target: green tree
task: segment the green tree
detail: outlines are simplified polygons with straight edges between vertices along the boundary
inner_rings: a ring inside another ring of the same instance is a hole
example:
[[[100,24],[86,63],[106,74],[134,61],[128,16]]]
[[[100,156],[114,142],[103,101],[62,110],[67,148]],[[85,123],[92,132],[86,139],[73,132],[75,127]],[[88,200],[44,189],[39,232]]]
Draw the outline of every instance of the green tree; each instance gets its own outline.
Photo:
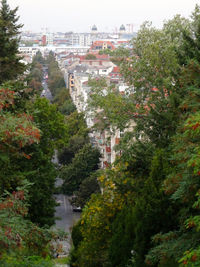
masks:
[[[166,241],[165,250],[160,249],[160,253],[154,253],[151,258],[162,257],[163,261],[152,261],[152,266],[175,266],[183,253],[182,246],[178,256],[169,258],[173,250],[169,248],[171,239],[167,244],[170,231],[175,234],[179,229],[179,220],[184,221],[184,216],[188,212],[187,208],[192,209],[189,205],[181,209],[182,215],[178,215],[179,208],[184,204],[178,201],[174,204],[163,189],[163,182],[167,182],[167,176],[172,177],[173,190],[177,188],[177,181],[171,173],[176,172],[178,167],[173,164],[180,161],[180,167],[188,171],[183,158],[177,152],[173,153],[170,146],[174,141],[174,136],[181,121],[187,111],[189,103],[184,103],[186,92],[189,92],[191,104],[195,101],[194,96],[188,89],[185,81],[195,82],[193,74],[198,79],[198,67],[196,63],[194,72],[191,64],[186,68],[181,65],[177,49],[183,49],[185,38],[183,32],[191,31],[187,20],[176,17],[174,20],[167,22],[162,30],[157,30],[147,23],[142,26],[137,36],[133,41],[133,50],[118,62],[122,73],[129,87],[123,96],[117,92],[116,88],[108,87],[105,83],[101,84],[96,81],[92,81],[92,90],[90,106],[99,111],[96,115],[100,121],[102,129],[117,129],[130,131],[122,136],[118,149],[122,152],[122,156],[118,159],[115,168],[106,172],[107,178],[104,182],[103,191],[112,184],[111,197],[106,199],[102,196],[96,195],[93,203],[89,202],[83,212],[82,231],[83,238],[77,250],[78,266],[92,266],[96,265],[103,266],[144,266],[151,263],[145,260],[145,256],[154,245],[151,241],[153,235],[160,232],[164,233],[162,239]],[[124,197],[131,196],[132,201],[126,199],[121,208],[121,214],[114,213],[111,220],[99,215],[102,205],[102,198],[105,206],[109,205],[109,212],[114,206],[114,193],[118,193]],[[99,225],[109,230],[113,227],[113,232],[108,230],[106,241],[98,227]],[[188,239],[187,235],[182,235],[182,240],[186,237],[185,248],[190,246],[195,235],[191,234],[190,245],[186,245]],[[183,180],[184,197],[187,192],[189,179],[186,184]],[[194,193],[191,188],[189,195],[194,204]],[[123,254],[119,256],[120,247],[126,248]],[[178,251],[177,244],[173,246],[174,254]],[[177,154],[174,161],[168,159]],[[181,143],[179,150],[185,144]],[[179,234],[177,241],[181,240]],[[94,236],[101,239],[97,241]],[[170,179],[168,184],[170,189]],[[127,212],[127,217],[123,214]],[[154,251],[159,252],[159,248]],[[130,254],[133,249],[133,255]],[[133,126],[131,130],[130,124]]]
[[[55,96],[61,89],[61,88],[65,87],[65,82],[63,76],[63,74],[57,71],[54,71],[49,77],[48,82],[48,86],[53,96]]]
[[[56,60],[55,59],[54,54],[50,52],[48,57],[46,61],[48,65],[48,76],[49,74],[48,82],[48,86],[54,98],[65,86],[65,83],[62,72],[60,70],[58,66],[58,64]]]
[[[36,63],[40,63],[42,66],[45,62],[45,59],[43,57],[41,52],[39,50],[33,58],[32,63],[32,64]]]
[[[19,56],[18,57],[19,35],[20,31],[19,31],[22,26],[21,24],[17,24],[18,18],[16,14],[18,8],[11,10],[8,4],[7,5],[7,0],[2,0],[1,2],[0,17],[0,84],[1,84],[6,81],[16,79],[21,73],[22,75],[25,70],[25,65],[19,60],[23,59]]]
[[[78,207],[79,207],[83,208],[85,205],[89,200],[92,194],[96,193],[100,193],[100,189],[99,184],[97,179],[98,175],[98,172],[92,172],[90,176],[86,178],[81,182],[79,190],[76,192],[74,192],[74,196],[76,196],[72,199],[71,203]]]
[[[55,180],[58,174],[56,167],[52,161],[53,156],[56,149],[58,149],[67,143],[68,139],[67,131],[66,126],[63,115],[57,111],[56,106],[52,104],[50,104],[48,100],[44,98],[37,98],[33,104],[30,108],[31,113],[32,113],[37,124],[41,131],[41,136],[40,143],[36,146],[31,147],[33,148],[27,148],[27,153],[31,155],[31,159],[26,162],[20,161],[18,162],[19,166],[28,172],[27,177],[28,180],[34,184],[30,189],[30,209],[29,215],[32,221],[38,223],[42,226],[46,225],[51,226],[54,222],[54,216],[55,208],[56,204],[53,196],[54,192]]]
[[[51,226],[54,222],[54,213],[56,204],[53,196],[55,180],[57,176],[56,166],[52,163],[52,159],[55,150],[67,143],[66,128],[64,116],[57,111],[55,105],[49,104],[48,100],[38,98],[33,103],[29,103],[29,111],[33,116],[17,113],[13,115],[3,110],[2,118],[4,122],[0,127],[1,149],[1,159],[0,163],[1,169],[0,179],[1,193],[5,190],[9,190],[11,192],[26,179],[32,183],[32,185],[29,190],[29,218],[42,226],[47,225]],[[7,96],[3,105],[11,105],[13,102],[13,93],[10,100]],[[40,130],[40,132],[33,122],[33,118]],[[5,98],[5,93],[8,90],[3,90],[2,94]]]
[[[151,250],[147,256],[147,261],[153,264],[160,263],[160,265],[170,259],[174,260],[176,264],[180,263],[180,266],[199,266],[199,246],[198,242],[199,238],[199,218],[198,214],[199,208],[199,197],[198,193],[199,187],[199,163],[197,154],[199,150],[198,144],[199,136],[199,86],[200,86],[198,73],[200,61],[199,56],[199,41],[200,9],[197,5],[192,17],[191,28],[190,32],[183,31],[183,37],[182,50],[178,52],[180,63],[184,63],[180,77],[181,85],[187,93],[183,99],[180,108],[182,114],[176,134],[173,138],[171,160],[174,167],[165,181],[165,189],[167,194],[170,194],[173,201],[180,204],[181,208],[177,214],[178,222],[177,231],[172,231],[165,234],[158,234],[154,236],[155,247]]]
[[[63,186],[63,191],[67,194],[72,194],[73,192],[78,190],[82,181],[88,177],[89,177],[92,172],[97,170],[98,168],[100,153],[97,149],[88,144],[89,145],[85,145],[82,149],[81,148],[72,160],[72,161],[73,162],[68,165],[63,167],[62,171],[61,176],[64,181]]]
[[[96,58],[96,56],[92,54],[87,54],[85,58],[85,59],[90,60],[95,60]]]
[[[64,148],[59,150],[58,155],[59,163],[65,165],[66,165],[72,162],[72,160],[77,152],[85,145],[89,143],[89,141],[88,137],[86,137],[79,135],[72,135],[68,143]]]
[[[121,194],[116,188],[112,180],[108,177],[106,173],[102,173],[98,180],[101,184],[102,194],[92,194],[92,197],[84,208],[80,222],[76,229],[77,236],[75,238],[76,243],[75,248],[71,262],[72,266],[77,266],[81,267],[85,266],[92,267],[96,265],[99,266],[106,267],[111,266],[110,261],[108,255],[108,249],[110,245],[110,239],[112,235],[112,224],[117,215],[121,210],[127,199],[127,196]],[[115,170],[111,170],[112,173]]]
[[[0,87],[0,117],[1,121],[0,132],[0,166],[1,170],[0,177],[0,195],[6,190],[10,191],[15,190],[17,186],[19,186],[26,176],[26,172],[23,168],[21,171],[17,163],[16,165],[14,161],[22,159],[23,157],[23,161],[29,160],[30,156],[25,150],[27,147],[39,142],[40,138],[40,132],[33,121],[33,118],[27,113],[23,112],[19,109],[20,110],[15,109],[15,99],[17,95],[11,88]]]
[[[61,88],[60,90],[55,96],[53,100],[53,103],[57,104],[58,108],[58,109],[61,113],[65,115],[69,115],[75,111],[76,109],[75,105],[74,105],[69,93],[69,90],[66,88]]]

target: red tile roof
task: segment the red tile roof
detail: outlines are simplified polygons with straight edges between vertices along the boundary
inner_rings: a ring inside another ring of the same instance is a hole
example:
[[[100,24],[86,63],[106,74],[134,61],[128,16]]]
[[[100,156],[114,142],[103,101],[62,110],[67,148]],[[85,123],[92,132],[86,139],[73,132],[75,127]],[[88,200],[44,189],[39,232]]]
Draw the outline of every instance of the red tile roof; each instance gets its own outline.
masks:
[[[113,72],[116,73],[120,73],[120,69],[117,65],[116,67],[113,67],[112,74]]]

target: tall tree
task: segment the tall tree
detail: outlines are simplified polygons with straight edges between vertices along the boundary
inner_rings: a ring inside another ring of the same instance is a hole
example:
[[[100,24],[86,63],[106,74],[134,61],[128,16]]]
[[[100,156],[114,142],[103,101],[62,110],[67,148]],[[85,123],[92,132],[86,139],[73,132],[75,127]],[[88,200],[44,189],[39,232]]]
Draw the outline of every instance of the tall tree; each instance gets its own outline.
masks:
[[[61,175],[64,181],[63,186],[63,191],[68,194],[72,194],[73,192],[78,190],[82,181],[90,176],[92,172],[96,171],[98,168],[100,153],[98,149],[97,148],[93,148],[90,144],[86,144],[82,149],[80,149],[73,159],[71,163],[68,165],[63,167],[63,169]]]
[[[20,28],[22,28],[23,24],[17,24],[19,17],[17,17],[16,13],[18,9],[18,8],[11,10],[8,4],[7,5],[7,0],[2,0],[1,4],[0,15],[0,84],[1,84],[6,81],[16,79],[19,75],[23,73],[25,69],[25,65],[21,62],[19,61],[23,58],[18,55],[18,48],[20,39],[19,36],[20,32]]]

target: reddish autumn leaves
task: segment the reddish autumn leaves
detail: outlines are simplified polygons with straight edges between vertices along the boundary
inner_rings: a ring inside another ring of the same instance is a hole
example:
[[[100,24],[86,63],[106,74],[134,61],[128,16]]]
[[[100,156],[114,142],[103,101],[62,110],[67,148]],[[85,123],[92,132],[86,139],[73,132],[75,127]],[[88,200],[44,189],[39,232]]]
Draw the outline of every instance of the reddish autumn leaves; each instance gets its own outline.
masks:
[[[0,112],[3,109],[5,109],[9,107],[10,105],[14,105],[14,96],[15,92],[14,91],[7,88],[0,88]]]
[[[40,133],[39,129],[35,126],[33,121],[33,117],[28,114],[24,113],[17,114],[14,112],[9,110],[10,106],[14,107],[15,92],[7,88],[0,88],[0,145],[0,150],[5,151],[20,152],[25,158],[30,158],[30,155],[27,155],[20,150],[27,145],[31,145],[31,144],[39,142],[40,137]]]

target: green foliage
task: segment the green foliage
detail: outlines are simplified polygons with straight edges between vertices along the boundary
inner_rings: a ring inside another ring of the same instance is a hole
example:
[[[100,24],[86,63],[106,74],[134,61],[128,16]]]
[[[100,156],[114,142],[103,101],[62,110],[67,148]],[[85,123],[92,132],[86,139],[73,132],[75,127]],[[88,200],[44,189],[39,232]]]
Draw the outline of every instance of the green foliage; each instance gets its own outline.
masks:
[[[27,174],[27,179],[34,183],[30,190],[30,209],[29,215],[32,221],[38,223],[42,226],[46,225],[51,226],[54,222],[54,216],[55,208],[56,204],[53,196],[54,192],[54,188],[55,180],[58,174],[56,167],[52,162],[52,158],[54,154],[55,149],[61,147],[68,141],[68,137],[66,129],[66,126],[63,115],[57,111],[56,106],[49,103],[49,101],[43,98],[39,98],[34,101],[32,108],[30,105],[32,113],[37,124],[41,131],[41,136],[40,143],[36,146],[34,146],[27,148],[27,152],[31,155],[31,159],[27,162],[21,161],[18,162],[18,165],[25,170],[32,170],[32,173]]]
[[[92,172],[98,169],[99,160],[100,154],[98,150],[99,149],[94,148],[90,145],[85,145],[82,149],[81,148],[72,160],[72,163],[62,168],[61,176],[64,181],[63,186],[63,191],[67,194],[72,194],[73,192],[78,190],[82,181],[88,177],[89,177]]]
[[[71,262],[72,266],[91,266],[91,267],[95,265],[100,266],[110,266],[108,255],[108,249],[110,245],[110,239],[112,235],[111,227],[116,215],[122,208],[126,201],[126,196],[123,195],[116,190],[112,190],[116,187],[115,186],[111,179],[104,174],[99,177],[99,181],[102,186],[102,194],[93,194],[90,200],[84,208],[83,211],[80,223],[80,229],[83,239],[78,242],[78,245],[73,252],[74,258],[72,258],[73,262]]]
[[[45,259],[39,256],[31,256],[23,257],[23,259],[21,259],[11,255],[12,256],[4,256],[0,261],[1,266],[4,267],[41,267],[52,267],[55,265],[51,262],[53,261],[49,258],[47,258]]]
[[[100,192],[100,188],[97,180],[98,174],[98,172],[94,172],[88,177],[84,179],[81,183],[78,191],[76,192],[74,192],[74,198],[71,203],[78,207],[79,207],[83,208],[87,202],[90,198],[93,193],[98,193]]]
[[[50,155],[51,157],[54,152],[54,149],[60,147],[58,146],[63,146],[64,143],[68,141],[68,135],[69,135],[67,126],[65,122],[65,118],[61,113],[57,111],[57,109],[56,105],[50,104],[48,100],[44,98],[37,98],[34,103],[31,109],[34,115],[34,119],[37,124],[38,124],[41,131],[42,132],[41,143],[45,148],[44,152]]]
[[[61,264],[59,265],[64,264],[62,265],[66,264],[69,264],[69,257],[64,257],[55,259],[54,260],[53,262],[56,264]]]
[[[55,180],[57,176],[57,172],[55,167],[51,160],[54,154],[54,150],[67,143],[66,128],[63,115],[56,111],[56,105],[50,105],[46,99],[36,99],[34,103],[29,104],[29,112],[32,113],[33,117],[25,113],[17,113],[17,109],[13,113],[6,111],[12,107],[14,108],[15,92],[11,90],[2,88],[1,91],[1,107],[3,108],[0,112],[3,124],[2,122],[0,129],[0,140],[1,144],[0,159],[1,174],[0,175],[0,192],[3,193],[5,189],[10,191],[15,190],[17,186],[21,184],[26,177],[33,184],[30,190],[30,196],[29,201],[30,205],[29,210],[29,217],[33,221],[38,223],[41,225],[52,225],[54,222],[55,201],[53,196]],[[40,130],[35,125],[36,123]]]
[[[92,88],[89,106],[99,122],[98,128],[114,131],[118,129],[124,133],[117,148],[123,155],[117,159],[114,167],[105,171],[99,178],[102,191],[101,195],[93,195],[83,210],[80,228],[83,238],[74,249],[74,266],[132,266],[143,267],[148,265],[155,266],[199,266],[199,231],[200,227],[199,208],[199,174],[199,89],[200,85],[199,74],[200,59],[199,54],[200,26],[200,9],[197,5],[190,21],[179,16],[165,23],[163,29],[157,30],[148,23],[143,24],[136,37],[132,42],[134,49],[119,54],[117,63],[129,87],[122,96],[114,87],[108,87],[105,81],[90,80],[89,84]],[[118,209],[115,200],[116,195],[120,196],[121,204],[118,198]]]
[[[80,243],[83,239],[81,232],[81,221],[79,220],[73,227],[71,237],[72,235],[72,239],[74,247],[77,248]]]
[[[66,118],[66,128],[67,136],[70,138],[74,136],[78,136],[86,138],[88,135],[88,130],[86,126],[85,120],[84,119],[84,115],[83,113],[79,113],[76,111],[75,111]]]
[[[38,143],[40,138],[40,132],[33,121],[33,117],[25,113],[21,113],[21,109],[13,111],[15,105],[15,101],[17,94],[12,89],[8,88],[0,87],[0,116],[1,120],[0,133],[0,166],[1,170],[0,177],[0,191],[1,195],[5,190],[14,190],[16,186],[20,184],[26,176],[26,171],[22,169],[22,171],[19,167],[15,162],[17,160],[23,158],[23,162],[30,158],[30,155],[25,151],[26,147],[33,145],[34,143]]]
[[[57,95],[54,97],[53,102],[54,103],[58,105],[58,107],[63,105],[66,100],[70,99],[70,97],[69,90],[67,88],[63,87],[64,88],[61,88]]]
[[[57,111],[55,105],[50,106],[48,100],[33,98],[35,91],[25,87],[25,82],[18,80],[4,84],[0,89],[0,118],[1,122],[0,131],[0,240],[0,266],[52,266],[50,259],[54,243],[61,236],[56,233],[38,226],[51,225],[54,223],[54,211],[56,203],[53,196],[54,190],[55,179],[57,175],[56,169],[51,160],[55,149],[67,142],[67,138],[65,126],[64,116]],[[24,64],[20,62],[21,58],[18,56],[19,30],[23,25],[16,25],[18,18],[16,15],[17,9],[10,10],[6,0],[1,1],[0,18],[0,83],[18,78],[25,70]],[[39,89],[42,78],[42,68],[43,60],[41,55],[37,54],[33,62],[29,79],[27,81],[31,79],[34,83],[33,89]],[[27,180],[29,186],[27,191]]]
[[[30,255],[39,255],[43,256],[48,254],[50,252],[47,247],[47,245],[51,240],[51,234],[48,230],[44,230],[33,224],[29,221],[24,219],[27,215],[28,211],[26,197],[27,199],[27,183],[26,185],[13,192],[12,194],[9,194],[5,197],[1,198],[0,203],[0,245],[1,249],[0,255],[10,253],[17,252],[21,255],[26,255],[26,253]]]
[[[113,51],[107,48],[107,49],[100,50],[99,53],[101,55],[106,54],[111,55]]]
[[[22,75],[25,70],[25,65],[19,60],[23,59],[18,55],[19,37],[20,29],[24,25],[18,24],[17,25],[18,18],[16,14],[18,8],[11,10],[8,4],[7,5],[7,0],[2,0],[1,2],[0,15],[0,85],[4,82],[9,80],[13,80],[16,79],[21,73]]]
[[[48,86],[54,98],[61,90],[61,88],[65,87],[65,83],[62,72],[60,70],[53,54],[54,53],[49,53],[49,55],[46,61],[48,65],[48,77],[49,75],[48,82]]]
[[[75,111],[76,109],[75,105],[73,103],[69,94],[69,90],[65,88],[62,88],[55,96],[53,100],[53,103],[57,104],[58,108],[58,109],[61,113],[65,115],[69,115]]]
[[[45,62],[45,60],[42,55],[40,51],[39,50],[33,58],[32,62],[33,66],[35,63],[40,63],[42,66]]]
[[[35,56],[33,58],[32,62],[30,66],[30,72],[27,77],[27,83],[28,87],[32,88],[33,92],[38,95],[40,96],[42,89],[43,71],[43,66],[45,62],[44,58],[42,56],[41,52],[37,52]]]
[[[164,193],[160,187],[161,183],[166,177],[166,176],[170,170],[169,164],[168,163],[166,151],[158,151],[155,155],[152,161],[151,168],[150,176],[145,182],[144,187],[141,192],[141,196],[137,200],[134,210],[134,217],[133,221],[135,222],[134,226],[135,230],[135,237],[133,243],[133,249],[136,253],[135,259],[136,261],[136,266],[144,266],[144,259],[146,254],[148,250],[151,246],[151,236],[155,233],[162,232],[166,232],[176,226],[176,219],[175,215],[177,211],[170,202],[169,198]],[[139,218],[143,217],[142,222]]]
[[[134,227],[135,221],[133,221],[133,208],[131,207],[127,207],[125,206],[122,210],[122,211],[118,213],[112,225],[112,233],[113,233],[110,241],[109,252],[109,257],[111,264],[111,266],[116,267],[122,267],[126,266],[131,256],[132,247],[134,238],[135,237],[134,232]]]
[[[61,88],[65,87],[65,83],[62,73],[58,72],[53,72],[49,77],[48,82],[48,86],[53,96],[55,96],[61,89]]]
[[[196,194],[198,197],[199,183],[199,162],[198,158],[199,144],[199,87],[199,77],[197,74],[199,67],[199,50],[198,46],[199,38],[199,9],[197,6],[193,15],[192,32],[188,34],[184,30],[183,39],[183,50],[180,51],[179,56],[180,62],[184,62],[185,65],[182,68],[181,85],[188,90],[179,108],[184,112],[180,119],[180,125],[173,139],[172,146],[171,160],[175,167],[165,181],[165,189],[166,191],[176,203],[181,203],[181,208],[177,214],[177,217],[179,221],[178,228],[179,232],[172,232],[165,235],[155,236],[154,241],[159,240],[158,244],[150,252],[147,257],[151,261],[157,260],[157,262],[162,262],[171,258],[173,258],[175,262],[179,262],[181,266],[199,266],[199,222],[198,213],[199,207],[196,198]]]
[[[61,106],[58,108],[61,113],[66,115],[70,115],[71,113],[75,112],[76,108],[76,107],[73,103],[71,99],[67,100],[65,100],[65,101],[62,106]]]
[[[87,60],[92,60],[96,59],[96,56],[93,54],[87,54],[85,58]]]
[[[66,165],[72,162],[72,160],[77,152],[86,144],[90,143],[89,142],[88,138],[86,138],[82,136],[76,135],[75,135],[71,137],[67,146],[66,146],[61,150],[60,150],[58,155],[59,163],[65,165]]]
[[[125,60],[126,62],[127,56],[128,58],[131,54],[131,50],[127,49],[122,46],[121,46],[114,50],[106,49],[104,49],[99,51],[100,56],[101,55],[105,54],[103,55],[108,55],[110,56],[110,60],[115,64],[120,66]]]

